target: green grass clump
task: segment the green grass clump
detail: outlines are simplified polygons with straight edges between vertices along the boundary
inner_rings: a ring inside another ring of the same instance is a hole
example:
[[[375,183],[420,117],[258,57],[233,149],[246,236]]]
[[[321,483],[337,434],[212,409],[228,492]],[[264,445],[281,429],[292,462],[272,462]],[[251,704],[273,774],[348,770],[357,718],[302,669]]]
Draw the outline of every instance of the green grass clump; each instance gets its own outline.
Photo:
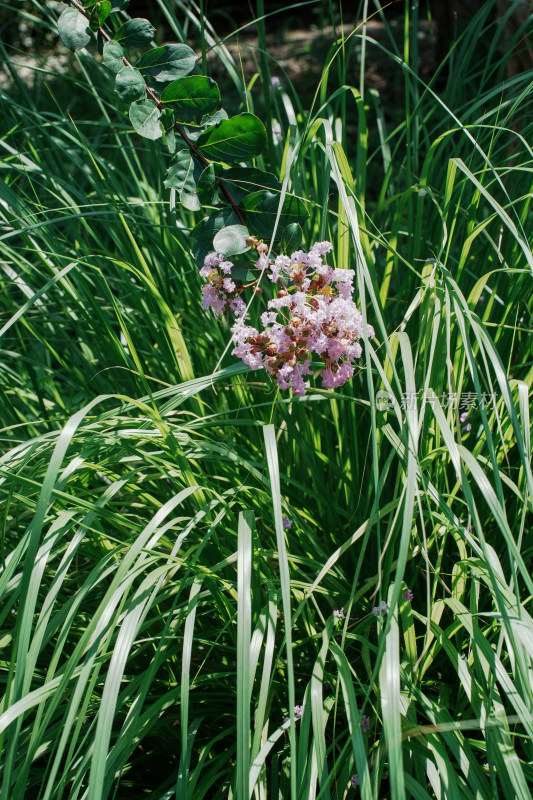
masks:
[[[190,254],[190,230],[199,219],[162,186],[169,155],[133,133],[98,54],[82,50],[57,74],[43,70],[41,87],[31,91],[17,76],[18,51],[1,44],[4,69],[13,77],[2,93],[0,152],[1,392],[0,683],[0,800],[223,799],[323,798],[487,800],[531,797],[533,785],[533,563],[530,417],[532,298],[533,70],[511,75],[507,65],[532,23],[503,48],[504,24],[488,1],[451,45],[448,61],[423,82],[417,51],[419,16],[406,7],[402,42],[388,22],[389,46],[366,35],[371,3],[360,3],[364,24],[341,29],[309,99],[286,81],[272,89],[267,25],[258,24],[257,79],[245,86],[239,67],[195,5],[160,1],[161,13],[175,38],[196,29],[234,83],[234,103],[282,127],[259,162],[312,207],[304,244],[330,238],[335,265],[356,269],[359,306],[377,334],[366,346],[353,382],[334,392],[312,386],[303,400],[276,392],[264,372],[250,372],[226,352],[230,329],[201,308],[198,268]],[[403,90],[392,109],[365,83],[365,68],[379,53],[402,77]],[[36,2],[10,9],[50,37],[56,12]]]

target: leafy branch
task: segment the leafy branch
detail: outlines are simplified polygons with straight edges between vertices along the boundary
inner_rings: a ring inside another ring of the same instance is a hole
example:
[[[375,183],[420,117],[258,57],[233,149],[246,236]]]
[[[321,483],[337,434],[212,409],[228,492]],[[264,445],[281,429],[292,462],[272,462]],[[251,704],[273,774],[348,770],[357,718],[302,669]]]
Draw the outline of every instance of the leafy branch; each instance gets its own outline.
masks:
[[[117,26],[117,14],[127,6],[127,0],[88,0],[83,4],[75,0],[69,0],[70,5],[58,19],[58,32],[63,43],[73,51],[87,46],[94,36],[105,65],[115,74],[115,90],[128,107],[131,124],[138,134],[151,140],[163,139],[172,158],[164,185],[177,191],[181,204],[194,213],[207,205],[210,210],[192,231],[192,253],[198,263],[218,245],[225,256],[243,253],[249,249],[250,233],[269,239],[273,237],[280,200],[281,185],[275,176],[248,163],[264,152],[268,141],[264,125],[255,114],[243,112],[231,118],[219,106],[221,98],[218,84],[208,76],[192,74],[198,60],[192,48],[182,43],[149,48],[133,63],[124,48],[141,49],[152,42],[155,29],[147,19],[133,18]],[[278,228],[280,239],[284,232],[294,241],[301,238],[300,224],[308,217],[304,201],[288,194],[283,201]],[[176,131],[186,147],[177,149]]]

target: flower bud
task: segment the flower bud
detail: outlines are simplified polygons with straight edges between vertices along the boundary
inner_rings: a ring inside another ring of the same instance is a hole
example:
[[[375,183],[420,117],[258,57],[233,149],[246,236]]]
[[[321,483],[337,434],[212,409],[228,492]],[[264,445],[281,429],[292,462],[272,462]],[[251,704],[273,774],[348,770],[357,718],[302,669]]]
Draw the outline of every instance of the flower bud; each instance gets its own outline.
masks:
[[[261,241],[256,246],[256,251],[260,254],[267,253],[269,248],[267,244]]]

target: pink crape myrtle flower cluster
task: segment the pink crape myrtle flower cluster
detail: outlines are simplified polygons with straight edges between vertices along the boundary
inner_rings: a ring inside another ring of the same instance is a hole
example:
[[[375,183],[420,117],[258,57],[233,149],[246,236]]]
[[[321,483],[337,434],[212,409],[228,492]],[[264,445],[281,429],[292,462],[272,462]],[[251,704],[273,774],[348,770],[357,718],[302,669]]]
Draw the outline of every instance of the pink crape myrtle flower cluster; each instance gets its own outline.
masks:
[[[232,352],[253,369],[264,368],[281,389],[291,388],[296,396],[304,396],[306,389],[304,377],[312,374],[311,357],[314,353],[324,363],[320,374],[323,388],[336,388],[350,380],[354,372],[354,363],[362,353],[360,341],[365,330],[369,339],[375,336],[373,328],[365,323],[352,298],[354,271],[347,269],[335,269],[326,264],[326,256],[333,249],[330,242],[313,244],[308,253],[300,249],[289,256],[280,254],[272,263],[262,251],[256,266],[278,287],[277,296],[268,302],[267,309],[261,316],[261,330],[246,324],[246,306],[238,294],[245,287],[237,287],[230,277],[231,262],[224,261],[220,254],[209,254],[200,273],[210,281],[203,289],[203,304],[220,314],[227,308],[235,313],[236,321],[231,330],[235,346]]]
[[[231,277],[232,262],[225,260],[222,254],[213,252],[207,255],[204,261],[204,265],[200,270],[200,275],[208,280],[202,287],[202,305],[206,308],[212,308],[216,314],[221,315],[227,307],[238,319],[246,314],[246,305],[239,295],[244,287],[235,283]]]

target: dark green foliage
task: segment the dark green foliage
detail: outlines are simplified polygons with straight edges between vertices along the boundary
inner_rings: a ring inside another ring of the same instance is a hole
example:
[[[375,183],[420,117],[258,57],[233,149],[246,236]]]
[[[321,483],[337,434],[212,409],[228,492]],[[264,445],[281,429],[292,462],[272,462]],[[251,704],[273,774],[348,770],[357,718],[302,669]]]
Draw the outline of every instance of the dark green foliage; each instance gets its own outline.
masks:
[[[159,82],[172,81],[190,74],[196,63],[196,55],[191,48],[183,44],[175,44],[152,49],[143,54],[136,64],[137,69]]]
[[[152,40],[155,29],[148,20],[140,18],[129,20],[123,24],[115,34],[113,39],[125,46],[132,46],[139,47],[144,45]]]
[[[210,113],[215,110],[220,100],[220,94],[217,84],[211,79],[204,76],[191,76],[174,81],[166,87],[161,96],[161,102],[173,110],[177,121],[186,123]]]

